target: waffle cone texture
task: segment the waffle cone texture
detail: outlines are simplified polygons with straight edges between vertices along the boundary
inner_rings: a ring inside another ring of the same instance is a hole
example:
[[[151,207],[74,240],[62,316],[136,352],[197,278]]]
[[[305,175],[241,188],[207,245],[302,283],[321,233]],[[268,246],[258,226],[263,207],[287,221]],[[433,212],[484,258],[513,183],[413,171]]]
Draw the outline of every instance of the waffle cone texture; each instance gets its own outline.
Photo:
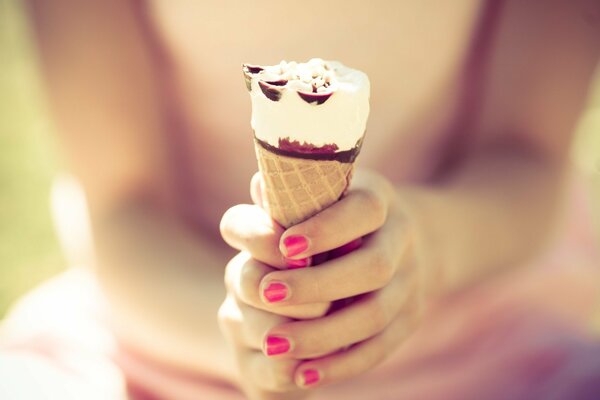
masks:
[[[333,160],[315,160],[291,157],[276,154],[255,143],[255,148],[260,171],[263,178],[263,191],[262,196],[265,207],[272,218],[286,229],[313,216],[338,201],[345,193],[349,185],[355,163],[344,163]]]

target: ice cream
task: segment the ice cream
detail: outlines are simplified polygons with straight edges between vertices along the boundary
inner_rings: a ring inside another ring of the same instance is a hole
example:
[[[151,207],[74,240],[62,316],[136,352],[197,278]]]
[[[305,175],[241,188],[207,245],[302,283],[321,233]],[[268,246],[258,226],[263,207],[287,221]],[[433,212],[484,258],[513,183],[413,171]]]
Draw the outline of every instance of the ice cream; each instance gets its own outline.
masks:
[[[285,62],[272,66],[243,65],[243,72],[252,102],[252,125],[259,164],[264,180],[266,205],[273,218],[286,227],[299,222],[315,214],[336,201],[343,195],[349,184],[354,162],[361,148],[369,111],[369,97],[370,87],[368,77],[362,72],[347,67],[338,62],[321,60],[316,58],[305,63]]]

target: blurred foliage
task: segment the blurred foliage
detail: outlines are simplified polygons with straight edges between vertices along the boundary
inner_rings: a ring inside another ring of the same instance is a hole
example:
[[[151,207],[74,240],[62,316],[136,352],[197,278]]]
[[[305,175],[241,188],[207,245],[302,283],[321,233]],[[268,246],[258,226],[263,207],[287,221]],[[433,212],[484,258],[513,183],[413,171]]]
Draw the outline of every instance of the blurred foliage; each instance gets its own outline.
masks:
[[[53,231],[49,208],[49,194],[52,179],[59,167],[50,123],[41,94],[38,72],[27,26],[18,0],[0,0],[0,319],[12,301],[33,286],[64,268],[65,262]],[[600,75],[591,98],[590,108],[582,117],[574,152],[578,164],[593,183],[594,203],[600,204]],[[600,233],[600,207],[596,207],[596,216]],[[600,333],[600,312],[597,326]]]
[[[53,231],[49,209],[49,193],[52,178],[58,167],[53,146],[50,125],[40,94],[39,81],[35,67],[34,57],[19,0],[0,0],[0,317],[4,314],[10,302],[36,284],[59,271],[65,264],[56,238]]]

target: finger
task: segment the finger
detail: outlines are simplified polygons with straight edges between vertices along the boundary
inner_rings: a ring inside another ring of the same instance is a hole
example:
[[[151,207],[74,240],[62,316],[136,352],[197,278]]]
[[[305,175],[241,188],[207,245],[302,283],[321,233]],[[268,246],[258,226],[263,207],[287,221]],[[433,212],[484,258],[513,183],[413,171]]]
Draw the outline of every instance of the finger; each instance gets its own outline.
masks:
[[[265,341],[264,351],[267,356],[291,357],[298,359],[308,359],[320,357],[340,350],[375,336],[385,329],[396,317],[401,312],[413,307],[411,299],[415,291],[415,281],[414,274],[398,274],[391,283],[381,290],[362,296],[350,304],[322,318],[309,321],[292,321],[276,325],[268,331]]]
[[[226,267],[225,272],[225,284],[229,293],[231,293],[240,301],[250,306],[280,315],[298,319],[307,319],[321,317],[326,313],[329,308],[329,303],[317,303],[294,306],[274,307],[262,301],[259,292],[259,287],[261,282],[265,276],[274,271],[274,269],[252,258],[249,253],[241,252],[230,261]]]
[[[299,400],[306,399],[309,394],[308,392],[295,387],[295,391],[278,392],[274,392],[263,390],[251,384],[244,387],[244,393],[247,397],[248,400]]]
[[[299,363],[295,360],[276,360],[265,357],[261,352],[243,349],[237,349],[238,361],[242,375],[247,378],[244,380],[251,382],[255,389],[259,389],[263,391],[278,393],[297,390],[298,388],[295,383],[294,378],[294,373]]]
[[[286,230],[281,237],[279,245],[282,254],[290,258],[305,258],[312,255],[325,252],[339,247],[358,238],[373,232],[381,227],[386,220],[392,191],[391,186],[382,178],[373,178],[373,180],[355,187],[344,197],[336,203],[322,211],[313,217]]]
[[[284,268],[288,265],[278,248],[279,240],[284,229],[275,223],[262,208],[254,205],[247,205],[243,204],[234,206],[226,211],[221,220],[220,227],[221,234],[224,240],[232,247],[238,250],[250,253],[254,258],[271,266],[280,268]]]
[[[406,315],[398,317],[381,333],[344,351],[339,352],[317,359],[304,362],[296,369],[295,378],[296,384],[303,388],[311,388],[346,380],[368,371],[381,362],[393,352],[389,351],[395,348],[408,337],[414,328],[415,322],[411,316]]]
[[[247,305],[238,301],[230,294],[220,307],[218,314],[219,323],[222,330],[229,339],[238,346],[256,350],[262,350],[264,338],[268,331],[281,324],[292,321],[289,318],[270,313]]]
[[[260,172],[256,172],[251,179],[250,191],[253,202],[260,207],[263,208],[262,191],[262,176]]]
[[[361,248],[353,252],[351,257],[342,257],[329,261],[314,268],[290,270],[286,271],[274,271],[265,276],[260,284],[261,298],[267,304],[273,304],[286,305],[333,301],[358,295],[379,289],[388,284],[396,272],[397,268],[411,244],[411,238],[406,227],[400,224],[392,223],[386,225],[376,233],[367,238]]]

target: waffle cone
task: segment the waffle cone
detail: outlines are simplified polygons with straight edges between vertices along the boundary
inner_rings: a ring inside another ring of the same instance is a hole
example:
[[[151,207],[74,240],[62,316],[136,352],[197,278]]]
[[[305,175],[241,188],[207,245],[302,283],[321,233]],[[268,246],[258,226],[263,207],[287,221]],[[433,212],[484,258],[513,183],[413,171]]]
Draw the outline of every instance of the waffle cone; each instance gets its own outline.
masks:
[[[355,163],[344,163],[333,160],[314,160],[291,157],[276,154],[255,143],[255,147],[260,171],[263,178],[263,191],[262,196],[265,207],[273,219],[286,228],[305,220],[331,205],[340,199],[346,191],[350,182]]]

